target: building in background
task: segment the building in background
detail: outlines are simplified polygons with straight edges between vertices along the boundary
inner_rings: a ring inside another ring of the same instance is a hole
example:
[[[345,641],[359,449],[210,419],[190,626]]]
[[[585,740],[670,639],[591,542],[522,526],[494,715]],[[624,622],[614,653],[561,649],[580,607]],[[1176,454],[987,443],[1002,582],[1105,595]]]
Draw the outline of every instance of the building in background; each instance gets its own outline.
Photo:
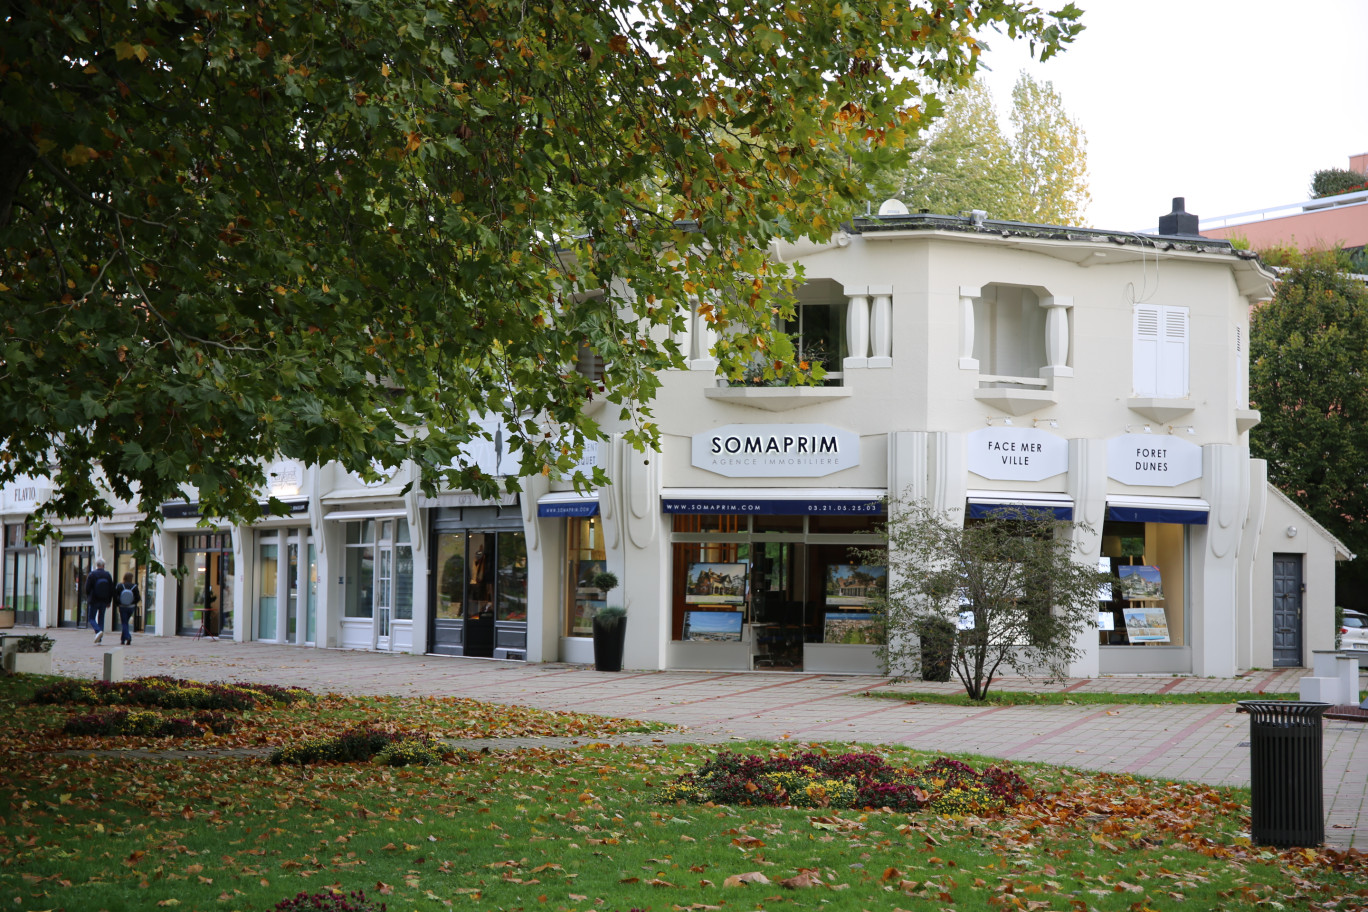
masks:
[[[1207,238],[1248,241],[1250,249],[1262,250],[1278,246],[1286,246],[1302,250],[1343,248],[1352,250],[1368,245],[1368,186],[1346,193],[1201,220],[1200,233]],[[1368,153],[1350,156],[1349,170],[1368,175]]]

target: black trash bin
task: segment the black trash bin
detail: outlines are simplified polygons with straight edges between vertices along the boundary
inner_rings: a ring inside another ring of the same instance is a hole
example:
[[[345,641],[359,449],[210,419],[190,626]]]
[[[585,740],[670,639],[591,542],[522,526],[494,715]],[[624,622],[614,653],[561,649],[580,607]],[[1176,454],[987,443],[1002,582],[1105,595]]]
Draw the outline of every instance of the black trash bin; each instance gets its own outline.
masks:
[[[1321,717],[1330,707],[1329,703],[1251,700],[1238,703],[1241,710],[1250,714],[1251,811],[1251,837],[1254,844],[1287,847],[1316,847],[1324,842],[1322,751],[1323,740]]]

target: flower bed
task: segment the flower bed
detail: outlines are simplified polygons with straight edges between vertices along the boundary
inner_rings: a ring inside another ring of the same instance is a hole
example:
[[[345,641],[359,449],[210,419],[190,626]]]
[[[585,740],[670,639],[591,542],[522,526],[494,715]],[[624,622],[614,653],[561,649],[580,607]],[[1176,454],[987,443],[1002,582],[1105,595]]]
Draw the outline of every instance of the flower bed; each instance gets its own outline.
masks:
[[[893,766],[878,754],[864,753],[829,756],[810,752],[762,756],[722,752],[696,772],[684,774],[664,789],[665,800],[698,803],[808,807],[882,808],[903,811],[928,810],[936,814],[981,816],[996,813],[1032,797],[1029,787],[1016,773],[993,766],[980,772],[959,761],[941,758],[922,768]]]
[[[440,762],[440,756],[436,747],[428,736],[363,727],[350,730],[336,737],[310,739],[299,744],[275,749],[269,759],[272,764],[303,765],[307,764],[373,762],[386,766],[432,765]]]
[[[144,710],[114,709],[78,716],[67,720],[62,729],[68,735],[102,736],[189,737],[199,737],[209,732],[220,734],[232,733],[235,724],[234,720],[220,712],[202,711],[191,717],[167,717],[155,712]]]
[[[281,901],[272,907],[272,912],[386,912],[386,903],[376,904],[366,899],[363,890],[350,893],[330,892],[310,894],[302,891],[294,897]]]
[[[33,696],[33,702],[40,704],[68,704],[106,706],[143,706],[173,709],[240,711],[253,709],[262,704],[288,704],[314,698],[306,689],[242,683],[204,683],[165,676],[149,676],[125,682],[111,682],[68,679],[40,688]]]

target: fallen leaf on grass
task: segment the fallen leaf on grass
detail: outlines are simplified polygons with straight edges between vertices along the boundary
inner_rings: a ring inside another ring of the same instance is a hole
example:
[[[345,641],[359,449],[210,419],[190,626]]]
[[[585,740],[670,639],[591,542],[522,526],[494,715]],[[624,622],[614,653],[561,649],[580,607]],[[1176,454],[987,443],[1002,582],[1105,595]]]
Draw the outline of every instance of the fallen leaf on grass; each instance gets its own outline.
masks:
[[[800,869],[799,873],[793,877],[778,881],[780,886],[789,889],[798,889],[822,886],[822,882],[817,878],[815,869]]]
[[[769,884],[770,881],[763,873],[756,871],[727,877],[724,881],[723,887],[730,887],[743,886],[750,883],[761,884]]]

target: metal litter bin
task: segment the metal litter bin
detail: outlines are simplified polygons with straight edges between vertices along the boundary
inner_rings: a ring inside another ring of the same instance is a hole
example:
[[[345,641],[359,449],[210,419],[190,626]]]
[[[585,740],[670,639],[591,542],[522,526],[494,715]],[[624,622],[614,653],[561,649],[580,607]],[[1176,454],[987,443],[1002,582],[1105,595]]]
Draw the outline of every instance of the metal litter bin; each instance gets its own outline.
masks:
[[[1321,717],[1331,704],[1318,702],[1268,701],[1239,701],[1240,710],[1250,714],[1251,816],[1251,836],[1254,844],[1289,847],[1316,847],[1324,842],[1322,751],[1323,739]]]

